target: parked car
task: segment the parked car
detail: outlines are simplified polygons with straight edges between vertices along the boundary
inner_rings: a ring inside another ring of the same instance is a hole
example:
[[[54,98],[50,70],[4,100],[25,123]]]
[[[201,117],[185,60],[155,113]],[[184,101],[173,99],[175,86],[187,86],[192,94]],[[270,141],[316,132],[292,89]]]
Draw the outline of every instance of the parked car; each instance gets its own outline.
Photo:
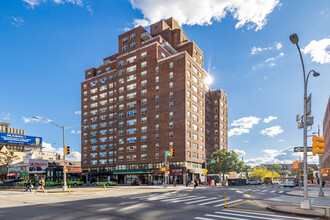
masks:
[[[79,179],[71,179],[73,180],[68,180],[67,183],[67,185],[75,185],[73,186],[82,185],[85,183],[81,180]],[[63,186],[63,181],[62,184]]]
[[[101,181],[95,182],[92,184],[95,186],[105,186],[103,185],[110,186],[117,185],[117,182],[105,180]]]
[[[53,186],[60,185],[58,182],[50,181],[46,181],[45,184],[47,186]]]
[[[284,187],[295,187],[296,185],[295,181],[293,180],[286,180],[284,184]]]
[[[247,181],[247,185],[259,185],[259,181],[250,179],[248,180]]]
[[[280,184],[280,181],[276,180],[275,181],[274,179],[273,184]]]
[[[0,185],[4,185],[3,181],[0,181]]]

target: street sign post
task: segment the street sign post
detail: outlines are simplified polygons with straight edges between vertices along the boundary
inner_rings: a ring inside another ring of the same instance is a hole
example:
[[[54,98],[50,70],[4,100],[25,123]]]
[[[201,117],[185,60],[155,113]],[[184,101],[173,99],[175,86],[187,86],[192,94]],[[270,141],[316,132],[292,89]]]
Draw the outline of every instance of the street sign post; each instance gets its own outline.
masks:
[[[294,152],[304,152],[304,147],[294,147]],[[307,147],[307,152],[312,152],[313,148],[311,147]]]
[[[62,165],[66,166],[67,164],[68,166],[68,161],[67,160],[63,160],[62,163]]]
[[[311,114],[311,92],[307,99],[307,109],[306,116],[310,116]]]

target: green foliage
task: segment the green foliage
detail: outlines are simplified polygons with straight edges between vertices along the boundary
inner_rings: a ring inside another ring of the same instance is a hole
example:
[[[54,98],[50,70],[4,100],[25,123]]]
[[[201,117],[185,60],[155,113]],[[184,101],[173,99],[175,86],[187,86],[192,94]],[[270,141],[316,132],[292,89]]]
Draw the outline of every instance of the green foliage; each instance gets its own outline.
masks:
[[[262,180],[266,178],[267,177],[274,178],[278,178],[279,176],[279,175],[276,171],[272,171],[268,169],[265,167],[255,166],[250,174],[249,178],[257,180]]]
[[[20,158],[16,155],[15,156],[13,151],[8,151],[6,152],[0,152],[0,164],[5,164],[7,168],[7,172],[9,172],[9,163],[10,163]]]
[[[219,158],[219,162],[214,163],[210,164],[210,170],[214,172],[215,173],[222,173],[224,179],[224,175],[229,173],[230,172],[237,172],[237,173],[241,172],[244,168],[244,162],[239,160],[237,153],[231,150],[229,151],[222,149],[223,150],[218,150],[211,154],[211,160],[213,160],[217,161],[217,158]]]
[[[273,164],[269,169],[269,170],[274,171],[276,171],[278,174],[281,170],[282,172],[282,166],[278,164]]]
[[[278,172],[280,175],[286,175],[290,176],[293,174],[288,170],[282,170]]]

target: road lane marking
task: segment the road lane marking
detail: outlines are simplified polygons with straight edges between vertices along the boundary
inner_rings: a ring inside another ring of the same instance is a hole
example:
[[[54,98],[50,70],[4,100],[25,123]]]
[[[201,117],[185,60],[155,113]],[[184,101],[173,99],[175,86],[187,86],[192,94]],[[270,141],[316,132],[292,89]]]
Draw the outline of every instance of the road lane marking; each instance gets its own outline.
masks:
[[[234,203],[228,206],[229,208],[232,207],[242,204],[252,201],[250,200],[244,200],[246,201],[242,201],[240,202]]]
[[[272,193],[277,192],[274,190],[269,193]]]
[[[288,216],[276,215],[269,214],[259,213],[253,213],[256,215],[264,216],[273,217],[278,216],[282,218],[293,219],[307,220],[311,220],[308,218],[304,218],[295,216],[295,217]],[[234,210],[229,210],[223,209],[223,211],[227,212],[231,212],[229,211],[234,212],[241,213],[245,214],[249,212]]]
[[[227,209],[236,210],[250,212],[267,213],[265,214],[276,214],[273,212],[262,211],[252,210],[245,209],[233,208],[229,208]]]
[[[247,217],[257,219],[274,219],[272,218],[267,218],[259,216],[249,215],[246,214],[242,215],[244,214],[231,213],[225,212],[227,213],[221,212],[214,212],[218,214],[223,214],[233,216],[243,217]],[[252,214],[254,213],[249,213]]]
[[[217,197],[217,200],[215,200],[203,203],[197,205],[205,205],[210,204],[216,202],[221,202],[225,200],[226,199],[220,199],[220,201]]]
[[[239,200],[230,201],[232,202],[227,202],[227,205],[230,204],[242,201],[244,199],[237,199]],[[220,203],[222,204],[215,205],[212,207],[218,207],[223,206],[226,204],[224,203]]]
[[[197,200],[198,201],[185,202],[185,204],[191,204],[195,203],[209,200],[211,198],[205,198],[207,199]]]
[[[178,202],[184,202],[188,201],[193,200],[204,198],[207,198],[205,196],[201,196],[201,197],[186,199],[180,199],[176,201],[175,200],[171,202],[177,203]]]
[[[225,219],[242,220],[246,220],[247,219],[239,218],[235,218],[230,216],[226,216],[220,215],[222,216],[217,215],[207,214],[204,216],[208,216],[222,219],[224,218]]]
[[[214,219],[208,218],[196,217],[193,219],[204,220],[212,220]]]
[[[278,193],[283,193],[283,191],[279,191]]]
[[[260,192],[265,192],[269,190],[264,190]]]

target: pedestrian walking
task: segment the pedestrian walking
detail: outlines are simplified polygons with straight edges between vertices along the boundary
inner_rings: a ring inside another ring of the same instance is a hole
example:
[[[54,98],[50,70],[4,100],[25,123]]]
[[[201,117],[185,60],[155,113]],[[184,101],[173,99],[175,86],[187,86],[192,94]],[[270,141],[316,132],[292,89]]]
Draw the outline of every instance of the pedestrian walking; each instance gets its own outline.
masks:
[[[24,192],[25,192],[29,190],[31,193],[32,191],[31,190],[33,187],[31,180],[29,180],[26,185],[26,188]]]
[[[42,177],[38,182],[38,186],[35,192],[36,194],[39,189],[40,189],[45,193],[46,193],[44,189],[45,183],[44,179]]]
[[[216,178],[214,182],[215,184],[215,188],[217,184],[217,179]]]
[[[194,189],[198,186],[198,182],[196,178],[194,181]]]
[[[177,177],[175,177],[173,181],[173,187],[176,187],[177,181]]]

